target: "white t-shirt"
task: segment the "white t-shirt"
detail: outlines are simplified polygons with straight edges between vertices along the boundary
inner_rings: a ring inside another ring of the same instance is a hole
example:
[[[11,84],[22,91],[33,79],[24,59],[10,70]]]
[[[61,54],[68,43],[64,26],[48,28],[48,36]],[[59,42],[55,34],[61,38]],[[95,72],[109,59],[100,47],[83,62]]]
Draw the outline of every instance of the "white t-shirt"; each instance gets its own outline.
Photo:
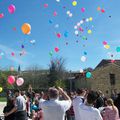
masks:
[[[79,117],[79,104],[83,103],[83,101],[84,97],[82,96],[76,96],[73,100],[73,108],[75,115],[75,120],[80,120]]]
[[[84,104],[80,104],[79,107],[79,114],[78,112],[79,116],[79,120],[103,120],[99,110],[91,106],[88,106]]]
[[[71,107],[71,100],[62,100],[62,101],[55,99],[57,100],[52,99],[50,100],[48,100],[41,103],[41,107],[43,111],[44,120],[64,120],[65,116],[65,112]]]

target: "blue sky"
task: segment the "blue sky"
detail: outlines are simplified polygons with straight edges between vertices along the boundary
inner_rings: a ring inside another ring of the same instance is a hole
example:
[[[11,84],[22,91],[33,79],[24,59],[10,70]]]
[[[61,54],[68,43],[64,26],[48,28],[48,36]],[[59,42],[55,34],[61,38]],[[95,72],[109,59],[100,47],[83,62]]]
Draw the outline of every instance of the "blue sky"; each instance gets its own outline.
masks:
[[[0,0],[0,13],[4,13],[4,18],[0,18],[0,52],[5,54],[1,56],[0,63],[0,67],[4,68],[5,67],[12,66],[16,67],[20,64],[23,70],[29,66],[38,65],[45,69],[48,68],[48,63],[49,65],[51,59],[57,57],[63,57],[66,61],[66,69],[74,71],[78,70],[81,68],[94,67],[103,59],[111,59],[110,55],[113,55],[112,59],[119,59],[120,55],[119,52],[116,52],[116,47],[119,47],[120,39],[120,17],[119,13],[120,9],[119,4],[120,6],[120,0],[76,0],[78,5],[74,6],[72,4],[72,0],[61,0],[58,2],[55,0]],[[93,21],[87,23],[87,22],[81,25],[84,30],[85,31],[77,36],[74,33],[75,30],[74,27],[78,21],[92,17]],[[21,30],[21,26],[25,23],[29,23],[31,26],[31,35],[24,35]],[[8,9],[7,9],[10,4],[14,4],[16,6],[16,10],[14,14],[9,14]],[[110,45],[110,49],[105,49],[102,42],[105,41]],[[105,10],[105,14],[97,10],[98,5]],[[65,12],[69,11],[74,15],[70,18]],[[20,56],[19,54],[22,50],[26,51],[26,55]],[[84,62],[82,62],[81,59],[82,56],[84,56],[88,59]],[[56,53],[53,49],[57,46],[60,50]],[[57,38],[56,33],[60,33],[62,38]],[[92,29],[92,34],[87,33],[88,29]],[[86,36],[88,40],[83,40],[81,36]],[[31,40],[36,40],[34,45],[30,43]],[[81,8],[85,8],[85,12],[81,12]],[[57,16],[53,16],[53,12],[57,12]],[[15,56],[11,56],[11,52],[15,52]],[[52,51],[53,54],[52,57],[48,53]],[[68,33],[66,38],[64,35],[66,31]],[[48,4],[47,8],[44,7],[44,4]],[[24,49],[21,48],[21,45],[24,45]],[[85,51],[88,55],[83,55]],[[17,30],[13,30],[14,27]],[[65,45],[67,41],[68,45]],[[58,27],[54,26],[58,25]]]

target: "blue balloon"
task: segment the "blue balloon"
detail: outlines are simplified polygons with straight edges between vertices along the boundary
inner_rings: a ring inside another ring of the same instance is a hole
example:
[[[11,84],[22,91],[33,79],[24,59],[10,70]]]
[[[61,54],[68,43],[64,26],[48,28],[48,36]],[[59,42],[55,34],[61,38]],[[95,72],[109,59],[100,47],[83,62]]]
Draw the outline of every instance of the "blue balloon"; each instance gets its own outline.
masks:
[[[86,74],[86,78],[91,78],[92,76],[91,72],[87,72]]]
[[[67,31],[64,33],[64,37],[68,37],[68,32]]]

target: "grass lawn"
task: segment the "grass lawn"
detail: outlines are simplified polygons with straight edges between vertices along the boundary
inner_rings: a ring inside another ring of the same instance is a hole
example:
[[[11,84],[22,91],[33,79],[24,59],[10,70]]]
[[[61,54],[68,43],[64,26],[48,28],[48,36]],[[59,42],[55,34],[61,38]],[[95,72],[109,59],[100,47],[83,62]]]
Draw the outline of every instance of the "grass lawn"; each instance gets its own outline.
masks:
[[[0,97],[0,102],[6,102],[6,97]]]

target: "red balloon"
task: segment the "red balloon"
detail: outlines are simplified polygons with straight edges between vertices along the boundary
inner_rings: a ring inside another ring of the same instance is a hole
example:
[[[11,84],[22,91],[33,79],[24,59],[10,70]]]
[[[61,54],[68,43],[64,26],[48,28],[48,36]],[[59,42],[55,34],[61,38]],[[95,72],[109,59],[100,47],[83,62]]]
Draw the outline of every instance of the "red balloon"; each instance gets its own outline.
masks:
[[[15,77],[11,75],[11,76],[8,77],[8,83],[12,85],[12,83],[13,85],[15,81]]]

